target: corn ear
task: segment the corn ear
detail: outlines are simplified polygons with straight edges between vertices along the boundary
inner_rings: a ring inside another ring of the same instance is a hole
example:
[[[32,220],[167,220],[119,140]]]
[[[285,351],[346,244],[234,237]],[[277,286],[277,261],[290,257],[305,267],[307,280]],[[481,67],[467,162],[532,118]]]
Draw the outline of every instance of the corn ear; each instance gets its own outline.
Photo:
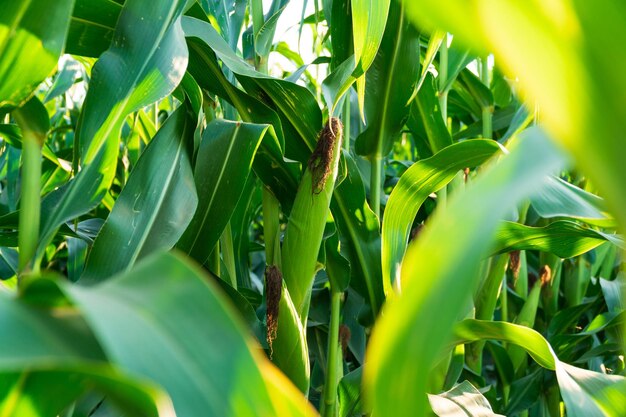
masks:
[[[306,323],[312,285],[316,269],[316,264],[325,226],[329,211],[329,207],[337,175],[343,128],[338,118],[331,118],[320,134],[317,145],[308,162],[307,167],[300,183],[288,222],[282,250],[282,262],[284,279],[294,305],[302,323]]]
[[[267,309],[267,333],[271,359],[278,368],[306,395],[309,389],[310,371],[309,358],[305,330],[295,309],[289,293],[280,276],[280,271],[276,266],[271,266],[266,269]]]

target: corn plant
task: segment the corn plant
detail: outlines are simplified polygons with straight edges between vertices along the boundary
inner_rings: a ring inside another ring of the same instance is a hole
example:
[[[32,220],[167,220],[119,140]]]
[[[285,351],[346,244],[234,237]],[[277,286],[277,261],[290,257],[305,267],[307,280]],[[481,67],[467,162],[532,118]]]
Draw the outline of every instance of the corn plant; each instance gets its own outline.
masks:
[[[623,243],[626,220],[625,120],[626,62],[626,6],[617,2],[551,1],[317,0],[300,2],[285,0],[0,0],[0,416],[39,417],[136,416],[443,416],[626,416]]]

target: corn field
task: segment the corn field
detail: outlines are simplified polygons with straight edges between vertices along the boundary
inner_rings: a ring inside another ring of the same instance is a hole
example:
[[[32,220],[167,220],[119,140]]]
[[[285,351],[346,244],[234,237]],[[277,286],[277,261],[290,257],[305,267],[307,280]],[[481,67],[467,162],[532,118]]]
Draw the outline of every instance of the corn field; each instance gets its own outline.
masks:
[[[517,417],[625,417],[626,410],[624,242],[626,203],[626,2],[614,0],[0,0],[0,417],[304,417],[512,416]]]

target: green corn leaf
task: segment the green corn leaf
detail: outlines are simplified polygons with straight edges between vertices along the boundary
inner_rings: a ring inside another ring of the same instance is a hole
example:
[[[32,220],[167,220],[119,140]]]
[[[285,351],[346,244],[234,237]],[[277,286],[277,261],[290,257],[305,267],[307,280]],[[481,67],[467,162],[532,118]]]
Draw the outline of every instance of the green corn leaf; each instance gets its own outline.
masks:
[[[190,222],[198,204],[198,199],[188,152],[193,136],[193,125],[186,116],[186,106],[181,106],[168,119],[142,154],[94,243],[81,279],[85,281],[101,281],[117,273],[130,269],[136,261],[155,252],[172,248]]]
[[[407,104],[410,94],[413,89],[419,73],[419,33],[407,21],[404,15],[404,9],[401,4],[392,2],[385,32],[375,59],[367,72],[365,95],[376,98],[365,102],[366,129],[357,138],[355,142],[355,149],[358,154],[381,158],[389,153],[407,118],[410,108]]]
[[[153,384],[127,376],[108,365],[79,364],[72,365],[50,365],[21,372],[0,371],[0,413],[7,416],[40,417],[58,415],[86,392],[96,391],[106,397],[107,401],[115,403],[117,409],[130,415],[139,415],[149,417],[174,416],[174,409],[167,394]]]
[[[380,44],[384,35],[389,9],[391,4],[391,0],[352,0],[351,4],[354,53],[356,65],[352,73],[352,77],[357,85],[359,109],[363,118],[364,114],[365,90],[365,80],[364,75],[374,61]],[[341,90],[346,91],[351,86],[353,81],[350,79],[344,85]],[[337,102],[338,96],[330,110],[332,114]]]
[[[350,0],[334,0],[331,2],[323,0],[324,14],[329,25],[330,38],[332,47],[331,67],[333,70],[341,63],[353,55],[352,17]]]
[[[239,58],[210,24],[190,17],[183,17],[183,26],[186,37],[198,39],[205,43],[216,55],[238,78],[245,90],[277,112],[280,117],[281,123],[285,138],[290,138],[285,144],[285,156],[305,163],[311,150],[315,147],[316,138],[322,124],[322,115],[313,95],[305,88],[289,81],[276,79],[256,71],[249,65]]]
[[[100,202],[114,178],[116,161],[119,150],[119,132],[126,115],[163,97],[172,91],[182,79],[186,68],[188,55],[179,19],[185,2],[181,0],[174,2],[167,1],[149,2],[141,0],[131,0],[126,2],[120,15],[112,46],[99,59],[93,69],[90,85],[77,129],[81,169],[69,183],[48,195],[42,202],[42,229],[39,250],[40,254],[61,224],[92,209]]]
[[[26,366],[36,368],[43,368],[51,364],[66,364],[73,363],[78,359],[96,362],[105,360],[103,352],[76,311],[63,305],[47,310],[4,293],[0,291],[0,321],[3,331],[3,352],[0,358],[0,368],[2,372],[23,370]],[[45,298],[50,298],[50,294],[58,291],[55,283],[46,279],[32,281],[30,286],[34,293],[43,294]],[[71,313],[61,317],[58,313],[63,309]]]
[[[494,99],[491,90],[473,73],[469,69],[465,68],[459,73],[459,81],[461,85],[479,108],[492,107],[494,104]]]
[[[402,294],[390,304],[376,325],[368,348],[369,368],[365,368],[365,385],[371,399],[374,411],[381,416],[408,416],[423,413],[426,408],[426,390],[428,371],[449,335],[449,328],[462,312],[477,281],[480,259],[485,255],[499,220],[523,198],[531,194],[545,175],[559,168],[563,163],[563,158],[539,129],[531,129],[518,137],[517,147],[474,182],[471,187],[456,200],[451,200],[445,210],[437,214],[415,243],[410,246],[402,266],[401,283]],[[426,340],[422,334],[430,335]]]
[[[347,176],[336,188],[331,204],[331,210],[341,237],[342,252],[346,255],[350,264],[350,286],[368,301],[375,316],[380,310],[384,301],[384,297],[381,264],[378,260],[381,258],[381,246],[378,220],[366,201],[365,188],[355,161],[352,156],[344,152],[347,170]]]
[[[116,25],[120,14],[122,10],[123,5],[117,2],[109,0],[76,0],[72,15],[67,38],[66,53],[88,57],[98,57],[108,49],[113,40]]]
[[[346,258],[341,255],[340,251],[338,235],[335,233],[324,241],[325,258],[325,266],[331,287],[334,291],[343,292],[347,291],[350,281],[350,264]]]
[[[449,46],[448,55],[448,64],[446,81],[444,85],[439,84],[438,92],[445,92],[450,90],[459,75],[474,58],[467,49],[460,48],[455,44]]]
[[[45,277],[29,281],[18,298],[0,294],[0,319],[3,331],[3,353],[0,358],[0,414],[10,416],[31,416],[35,417],[57,415],[88,390],[96,390],[114,401],[125,412],[154,417],[171,415],[173,408],[167,395],[152,383],[129,376],[108,364],[102,350],[77,310],[68,301],[59,290],[56,277]]]
[[[64,64],[64,66],[56,76],[53,84],[46,94],[43,103],[47,103],[51,100],[64,94],[73,86],[76,80],[80,76],[81,70],[81,66],[79,62],[73,59],[68,59]]]
[[[575,367],[559,361],[548,342],[537,332],[529,328],[505,322],[492,322],[473,320],[464,320],[456,325],[452,345],[487,339],[499,340],[519,346],[528,352],[538,364],[547,369],[556,371],[559,386],[568,415],[579,416],[618,417],[626,411],[626,394],[623,388],[626,381],[624,377],[615,375],[608,375]]]
[[[608,241],[623,249],[624,243],[620,236],[606,233],[585,227],[575,222],[564,220],[560,220],[543,227],[533,227],[511,222],[503,222],[496,234],[493,253],[503,253],[518,250],[537,250],[552,253],[561,258],[569,258],[577,256],[589,251]]]
[[[247,1],[243,0],[238,0],[227,3],[204,0],[199,3],[203,8],[217,19],[221,32],[222,37],[227,40],[232,49],[236,49],[246,12]]]
[[[177,246],[199,262],[204,263],[208,258],[236,207],[251,169],[256,152],[268,129],[268,125],[263,125],[215,120],[206,127],[196,160],[194,176],[199,198],[198,209]]]
[[[382,226],[382,264],[385,289],[385,293],[389,294],[392,289],[393,283],[397,280],[408,241],[411,226],[420,207],[430,194],[439,190],[447,185],[456,175],[459,170],[479,165],[500,152],[501,149],[496,142],[488,140],[470,140],[449,146],[430,158],[419,161],[410,167],[402,176],[390,196],[386,208]]]
[[[0,247],[0,280],[5,280],[13,277],[17,274],[18,266],[18,254],[17,250],[10,247]],[[17,239],[14,240],[13,246],[17,246]],[[3,242],[3,246],[10,246],[4,244],[8,242]]]
[[[443,31],[437,30],[430,35],[424,59],[423,66],[422,66],[419,79],[410,98],[409,99],[407,104],[410,104],[416,97],[429,72],[429,67],[432,65],[442,43],[445,39],[447,42],[447,33]]]
[[[436,395],[429,395],[429,402],[435,414],[440,417],[505,417],[494,413],[488,401],[480,392],[480,391],[467,381],[463,381],[462,383],[458,384],[448,391],[444,393]]]
[[[2,5],[3,10],[0,18],[0,78],[2,82],[0,86],[0,109],[17,107],[24,101],[29,98],[40,83],[56,69],[57,61],[63,50],[69,23],[69,19],[75,0],[62,0],[51,2],[44,0],[26,0],[24,1],[4,1]]]
[[[413,105],[411,111],[415,113],[413,117],[420,117],[423,124],[426,136],[432,152],[435,153],[452,144],[452,139],[446,125],[443,120],[439,102],[435,85],[435,78],[429,73],[428,73]]]
[[[249,123],[270,124],[273,128],[269,130],[270,134],[265,135],[253,166],[256,174],[270,188],[281,203],[284,211],[289,212],[297,189],[298,170],[295,166],[284,162],[285,144],[281,120],[276,112],[259,100],[238,89],[224,76],[215,54],[206,41],[215,39],[215,35],[208,29],[206,29],[207,39],[190,36],[188,40],[190,51],[189,71],[201,87],[216,94],[231,103],[237,110],[243,121]]]
[[[391,0],[352,0],[351,4],[354,56],[345,61],[346,66],[339,72],[333,72],[331,84],[337,84],[336,92],[327,104],[332,115],[340,100],[352,85],[357,82],[358,99],[361,116],[364,117],[365,81],[364,75],[373,63],[384,34]]]
[[[626,88],[626,80],[622,75],[626,69],[626,51],[620,47],[620,40],[626,38],[626,4],[609,2],[601,3],[557,1],[549,7],[539,2],[502,1],[487,6],[479,0],[467,1],[456,0],[443,4],[435,0],[405,1],[408,16],[417,24],[431,29],[436,28],[451,32],[459,42],[471,47],[478,53],[494,52],[496,62],[500,63],[508,74],[519,77],[520,84],[530,98],[536,100],[541,112],[541,119],[555,138],[573,153],[581,167],[592,179],[607,200],[607,204],[623,228],[626,223],[626,192],[623,186],[626,181],[626,172],[623,168],[626,152],[622,139],[626,117],[626,108],[620,104],[623,100],[620,92]],[[545,61],[554,63],[547,71]]]
[[[161,254],[149,257],[130,271],[91,288],[65,285],[64,290],[79,307],[110,360],[136,375],[153,380],[166,389],[172,399],[177,415],[194,416],[218,415],[223,416],[292,416],[316,415],[289,381],[256,352],[242,324],[213,283],[196,267],[183,260],[179,255]]]
[[[269,55],[272,46],[276,28],[279,19],[286,6],[286,4],[270,16],[271,17],[265,21],[261,27],[255,35],[254,45],[257,55],[263,57]]]
[[[604,200],[597,196],[581,189],[556,177],[549,176],[544,179],[545,183],[539,192],[531,198],[531,204],[540,216],[545,218],[568,217],[582,221],[586,223],[603,227],[615,227],[615,221],[607,214]]]

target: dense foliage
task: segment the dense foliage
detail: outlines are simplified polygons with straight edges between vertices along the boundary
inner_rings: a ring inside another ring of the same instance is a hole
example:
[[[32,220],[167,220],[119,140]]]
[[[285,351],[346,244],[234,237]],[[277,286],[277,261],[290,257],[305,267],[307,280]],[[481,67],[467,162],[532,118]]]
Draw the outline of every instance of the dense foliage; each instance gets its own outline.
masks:
[[[626,48],[626,5],[620,2],[479,0],[314,0],[314,13],[307,15],[307,1],[299,2],[298,39],[281,39],[276,27],[290,0],[0,0],[0,417],[174,416],[185,417],[222,416],[625,416],[623,232],[626,224]]]

